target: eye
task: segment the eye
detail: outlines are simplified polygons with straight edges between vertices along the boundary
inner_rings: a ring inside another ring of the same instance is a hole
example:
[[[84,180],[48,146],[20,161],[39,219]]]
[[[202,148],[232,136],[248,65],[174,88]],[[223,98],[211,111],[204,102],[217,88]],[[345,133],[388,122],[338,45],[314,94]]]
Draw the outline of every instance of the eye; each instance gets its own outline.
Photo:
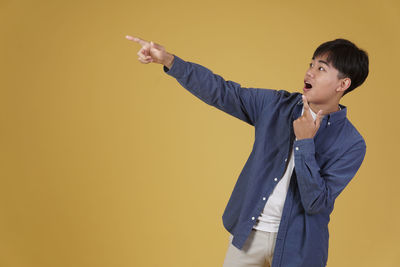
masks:
[[[309,63],[309,67],[312,67],[314,65],[311,63]],[[317,68],[319,69],[326,70],[322,67]]]

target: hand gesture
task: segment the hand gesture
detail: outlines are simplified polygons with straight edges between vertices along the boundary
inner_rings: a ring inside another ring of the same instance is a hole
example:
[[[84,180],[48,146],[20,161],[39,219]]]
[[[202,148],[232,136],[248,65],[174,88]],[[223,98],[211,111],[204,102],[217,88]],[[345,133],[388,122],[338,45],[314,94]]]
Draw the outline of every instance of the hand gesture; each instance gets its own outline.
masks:
[[[139,56],[138,59],[141,63],[146,64],[153,62],[166,65],[167,67],[171,64],[173,59],[173,55],[172,55],[166,51],[164,47],[158,44],[151,41],[149,42],[144,40],[137,37],[126,35],[126,39],[139,43],[142,47],[137,54]]]
[[[318,130],[323,117],[322,112],[320,109],[315,120],[315,122],[310,111],[310,106],[309,108],[308,102],[305,95],[302,95],[303,100],[304,110],[303,115],[294,121],[293,122],[293,126],[294,130],[297,140],[309,138],[313,138]]]

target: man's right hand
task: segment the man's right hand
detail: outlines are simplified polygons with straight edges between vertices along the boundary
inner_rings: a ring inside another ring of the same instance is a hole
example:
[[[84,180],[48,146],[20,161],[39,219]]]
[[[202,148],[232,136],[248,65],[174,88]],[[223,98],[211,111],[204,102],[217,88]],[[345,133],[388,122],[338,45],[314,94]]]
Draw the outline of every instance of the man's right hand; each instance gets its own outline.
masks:
[[[142,47],[137,54],[139,56],[138,59],[141,63],[146,64],[153,62],[165,65],[166,67],[170,69],[172,65],[174,57],[175,56],[171,54],[166,51],[164,47],[158,44],[151,41],[149,42],[139,38],[127,35],[126,39],[139,43]]]

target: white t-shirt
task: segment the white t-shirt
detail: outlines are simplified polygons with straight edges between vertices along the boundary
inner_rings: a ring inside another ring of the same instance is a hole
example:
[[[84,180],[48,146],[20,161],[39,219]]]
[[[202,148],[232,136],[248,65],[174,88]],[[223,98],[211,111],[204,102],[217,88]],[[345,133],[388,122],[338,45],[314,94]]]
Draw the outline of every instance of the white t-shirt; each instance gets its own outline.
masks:
[[[282,178],[278,183],[269,197],[263,210],[257,221],[253,227],[255,229],[270,232],[278,232],[280,222],[283,208],[287,193],[290,181],[291,176],[294,168],[294,152],[292,148],[292,152],[290,156],[288,166],[285,173]],[[316,114],[309,108],[314,120],[316,119]],[[303,114],[304,110],[304,105],[303,108],[301,115]]]

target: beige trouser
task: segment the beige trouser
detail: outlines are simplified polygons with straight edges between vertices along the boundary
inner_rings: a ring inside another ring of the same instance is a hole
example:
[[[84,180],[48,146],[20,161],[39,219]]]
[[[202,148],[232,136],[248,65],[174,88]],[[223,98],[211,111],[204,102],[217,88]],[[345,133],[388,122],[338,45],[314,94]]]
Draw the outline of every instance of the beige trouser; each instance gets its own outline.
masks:
[[[231,241],[233,236],[230,233],[229,240],[229,245],[223,265],[223,267],[270,267],[272,262],[273,254],[275,246],[277,233],[263,231],[252,229],[251,233],[249,237],[246,241],[243,247],[243,250],[239,250],[239,249],[232,245]]]

